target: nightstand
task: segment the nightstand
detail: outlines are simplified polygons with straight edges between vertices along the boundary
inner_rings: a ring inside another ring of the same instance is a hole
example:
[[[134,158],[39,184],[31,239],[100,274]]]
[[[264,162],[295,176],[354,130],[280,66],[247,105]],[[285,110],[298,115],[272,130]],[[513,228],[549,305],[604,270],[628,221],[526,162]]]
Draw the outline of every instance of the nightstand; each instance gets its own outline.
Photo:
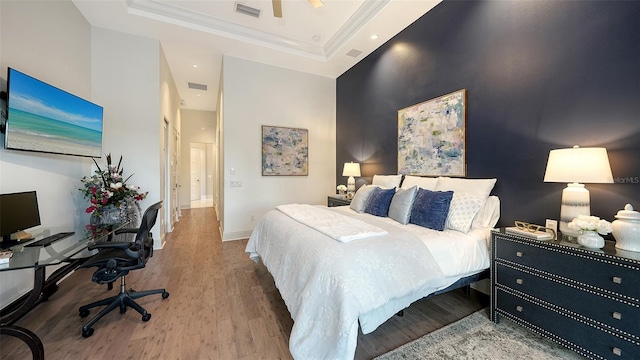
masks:
[[[557,240],[547,241],[532,240],[521,236],[494,230],[491,235],[491,319],[497,323],[501,317],[505,317],[527,328],[592,359],[640,359],[640,328],[637,323],[640,318],[640,254],[616,249],[613,241],[606,241],[604,249],[588,249],[576,244]]]
[[[329,195],[327,201],[328,207],[345,206],[346,206],[350,205],[351,201],[351,199],[347,199],[344,195]]]

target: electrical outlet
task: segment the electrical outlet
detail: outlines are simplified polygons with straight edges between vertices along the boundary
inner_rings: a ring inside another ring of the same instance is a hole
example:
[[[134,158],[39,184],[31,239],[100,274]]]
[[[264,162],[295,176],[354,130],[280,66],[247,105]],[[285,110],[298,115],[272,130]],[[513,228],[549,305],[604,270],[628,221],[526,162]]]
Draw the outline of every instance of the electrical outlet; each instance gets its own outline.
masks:
[[[554,240],[558,238],[558,224],[557,220],[547,219],[546,218],[545,227],[546,227],[554,230],[556,237]]]
[[[256,219],[255,215],[251,215],[251,220],[253,223]]]
[[[231,181],[230,184],[231,187],[242,187],[242,181]]]

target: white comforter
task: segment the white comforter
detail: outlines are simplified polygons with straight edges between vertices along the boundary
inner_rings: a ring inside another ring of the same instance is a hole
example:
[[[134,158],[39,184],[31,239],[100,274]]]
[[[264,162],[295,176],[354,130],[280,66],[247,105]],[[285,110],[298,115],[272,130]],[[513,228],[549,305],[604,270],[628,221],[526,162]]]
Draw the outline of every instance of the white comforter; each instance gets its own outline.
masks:
[[[295,359],[352,359],[355,353],[358,331],[358,320],[360,315],[373,311],[398,298],[418,298],[450,284],[422,240],[400,227],[391,225],[370,216],[357,216],[387,231],[388,235],[356,240],[346,243],[340,242],[306,226],[277,210],[273,210],[266,214],[255,228],[245,250],[255,262],[260,258],[272,275],[294,321],[289,343],[291,353]]]

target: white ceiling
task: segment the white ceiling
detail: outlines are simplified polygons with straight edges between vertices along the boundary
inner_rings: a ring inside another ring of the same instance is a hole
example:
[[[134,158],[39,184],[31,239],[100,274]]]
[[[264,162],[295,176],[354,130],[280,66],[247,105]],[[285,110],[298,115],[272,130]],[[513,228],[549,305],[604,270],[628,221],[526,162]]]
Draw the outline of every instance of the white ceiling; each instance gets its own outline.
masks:
[[[215,111],[217,107],[217,93],[223,54],[231,56],[328,77],[336,78],[439,3],[442,0],[323,0],[325,6],[315,9],[305,0],[282,0],[283,18],[274,18],[270,0],[99,0],[73,0],[75,5],[92,26],[128,33],[159,40],[163,49],[183,103],[182,108]],[[236,2],[261,10],[259,19],[235,12]],[[207,92],[188,88],[188,82],[207,85]],[[355,57],[346,55],[353,49],[363,52]],[[374,34],[379,36],[374,41],[370,38]]]

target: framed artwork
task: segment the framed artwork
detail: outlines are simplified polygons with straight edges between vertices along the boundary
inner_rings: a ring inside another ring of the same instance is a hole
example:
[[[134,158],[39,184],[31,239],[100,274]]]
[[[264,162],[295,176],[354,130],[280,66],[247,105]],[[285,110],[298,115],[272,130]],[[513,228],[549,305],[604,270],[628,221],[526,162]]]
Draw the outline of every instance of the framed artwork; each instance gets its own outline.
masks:
[[[283,127],[269,126],[262,125],[262,176],[308,176],[308,130],[304,129]]]
[[[408,175],[445,176],[462,177],[466,176],[466,90],[462,89],[403,109],[398,111],[398,173]]]

